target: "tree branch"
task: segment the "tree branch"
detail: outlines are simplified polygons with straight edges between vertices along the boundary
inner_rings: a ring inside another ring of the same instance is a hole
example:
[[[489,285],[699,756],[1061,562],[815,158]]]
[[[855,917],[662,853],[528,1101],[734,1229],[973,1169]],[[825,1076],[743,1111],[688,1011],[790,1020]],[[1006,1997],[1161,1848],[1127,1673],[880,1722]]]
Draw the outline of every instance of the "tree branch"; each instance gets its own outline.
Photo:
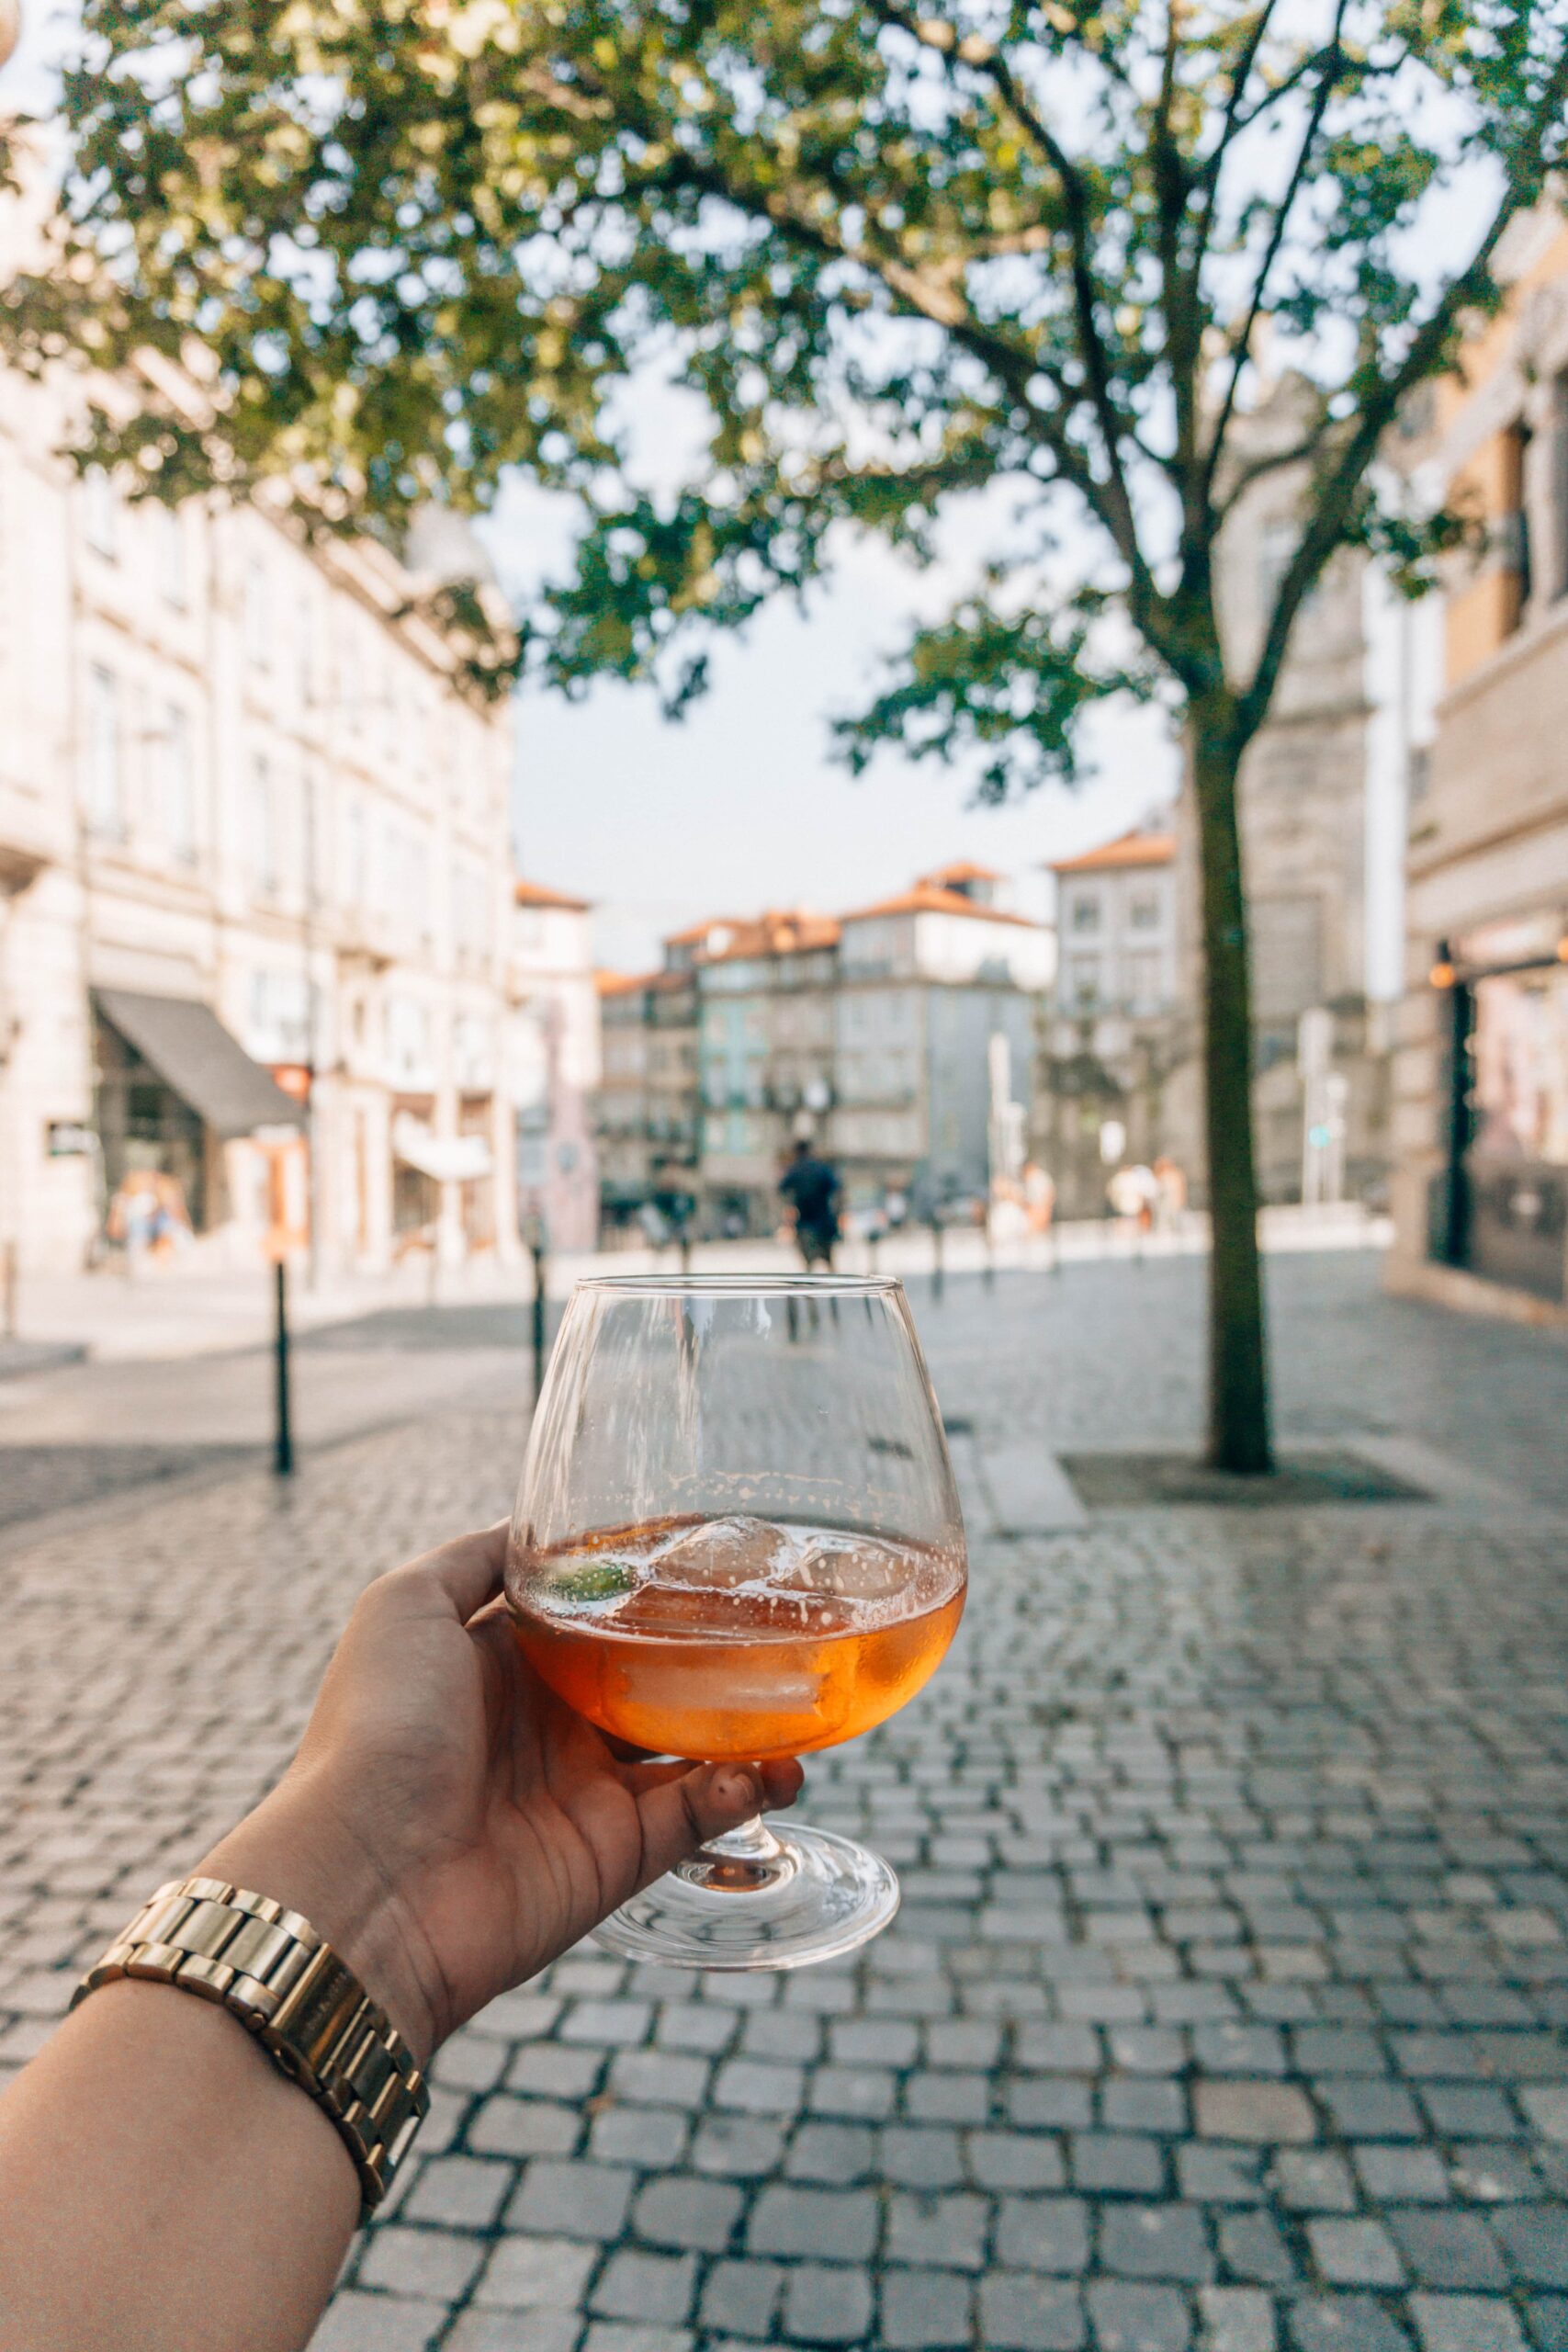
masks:
[[[1414,338],[1403,362],[1361,400],[1354,428],[1321,489],[1314,515],[1281,581],[1265,639],[1251,680],[1236,703],[1241,742],[1248,741],[1268,710],[1300,605],[1344,532],[1359,485],[1405,393],[1438,369],[1460,313],[1488,289],[1491,261],[1504,232],[1527,203],[1535,201],[1547,171],[1541,160],[1544,139],[1568,106],[1568,42],[1565,39],[1542,97],[1513,153],[1505,175],[1505,190],[1485,233],[1464,270],[1453,278]]]
[[[1320,53],[1324,67],[1314,92],[1306,126],[1287,186],[1276,209],[1242,330],[1232,342],[1233,364],[1202,469],[1201,488],[1204,502],[1212,498],[1214,481],[1256,329],[1262,311],[1269,281],[1282,245],[1289,219],[1310,167],[1324,118],[1344,57],[1339,40],[1348,0],[1337,0],[1332,40]]]

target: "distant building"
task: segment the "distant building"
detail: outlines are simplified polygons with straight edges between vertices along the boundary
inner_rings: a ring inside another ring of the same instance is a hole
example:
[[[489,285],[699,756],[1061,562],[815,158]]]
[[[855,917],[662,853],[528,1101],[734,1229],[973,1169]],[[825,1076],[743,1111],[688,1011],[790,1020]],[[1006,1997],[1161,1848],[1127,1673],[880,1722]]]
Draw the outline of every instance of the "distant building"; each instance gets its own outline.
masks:
[[[511,712],[468,689],[456,646],[419,616],[420,582],[378,543],[310,540],[281,492],[240,505],[133,503],[103,474],[79,480],[56,454],[78,424],[82,379],[0,370],[0,1236],[36,1271],[75,1269],[101,1247],[117,1194],[158,1181],[185,1205],[199,1252],[253,1260],[268,1216],[268,1160],[254,1133],[305,1120],[312,1136],[315,1248],[324,1268],[378,1268],[415,1244],[454,1260],[474,1250],[515,1251],[513,1124],[502,1074],[510,915]],[[96,388],[120,401],[150,386]]]
[[[840,1163],[851,1208],[871,1208],[896,1195],[919,1213],[940,1201],[982,1195],[987,1183],[988,1055],[994,1035],[1008,1038],[1017,1099],[1027,1102],[1032,1081],[1030,1044],[1036,1003],[1053,967],[1050,931],[1000,907],[1001,876],[967,863],[922,878],[909,892],[838,920],[796,910],[708,920],[666,940],[664,969],[635,979],[601,979],[604,1065],[598,1115],[605,1220],[624,1224],[649,1203],[668,1212],[692,1198],[703,1232],[766,1234],[780,1222],[779,1179],[795,1140],[809,1136]]]
[[[984,1198],[990,1182],[988,1045],[996,1035],[1007,1040],[1014,1100],[1028,1109],[1033,1088],[1033,1043],[1037,1009],[1053,974],[1055,944],[1049,929],[993,902],[998,876],[972,867],[922,879],[908,891],[840,918],[835,1009],[834,1106],[827,1137],[843,1175],[850,1207],[873,1208],[897,1196],[920,1216],[943,1204]]]
[[[600,999],[592,963],[592,904],[529,880],[515,883],[509,977],[511,1087],[517,1128],[516,1162],[519,1211],[525,1220],[541,1216],[549,1246],[564,1250],[591,1250],[598,1238],[600,1191],[592,1109],[601,1077]]]
[[[1414,775],[1409,820],[1406,990],[1398,1067],[1393,1286],[1530,1312],[1568,1303],[1568,232],[1555,209],[1517,222],[1498,257],[1511,288],[1501,313],[1475,326],[1438,394],[1426,442],[1412,452],[1427,476],[1481,526],[1482,547],[1452,560],[1446,583],[1443,690],[1431,752]]]
[[[1055,1180],[1058,1216],[1082,1217],[1104,1213],[1107,1182],[1118,1165],[1149,1163],[1167,1148],[1168,1083],[1190,1046],[1179,1007],[1179,961],[1175,838],[1170,829],[1137,828],[1077,857],[1055,863],[1058,956],[1056,984],[1041,1018],[1030,1139],[1032,1155]]]

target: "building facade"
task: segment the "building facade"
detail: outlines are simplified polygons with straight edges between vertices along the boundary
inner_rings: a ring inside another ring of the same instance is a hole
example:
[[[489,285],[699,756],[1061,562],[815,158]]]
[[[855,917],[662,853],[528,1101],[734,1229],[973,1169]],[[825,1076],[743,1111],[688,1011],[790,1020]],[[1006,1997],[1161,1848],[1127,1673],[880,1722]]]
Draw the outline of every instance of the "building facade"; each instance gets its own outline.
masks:
[[[251,1133],[296,1116],[310,1128],[314,1253],[323,1268],[380,1267],[415,1243],[448,1259],[516,1247],[513,1130],[502,1074],[510,938],[509,713],[469,697],[452,649],[415,614],[417,582],[379,545],[309,541],[284,497],[244,504],[130,503],[106,476],[78,479],[57,454],[77,427],[80,384],[0,371],[0,1236],[33,1271],[77,1269],[98,1250],[129,1189],[161,1181],[201,1253],[252,1255],[269,1216],[268,1156]]]
[[[1397,1069],[1395,1227],[1390,1279],[1395,1286],[1535,1312],[1568,1304],[1568,229],[1555,212],[1517,222],[1500,260],[1511,287],[1504,311],[1472,334],[1439,390],[1427,443],[1416,457],[1473,529],[1476,544],[1451,562],[1445,593],[1443,689],[1435,738],[1409,808],[1406,991]]]
[[[514,884],[509,978],[509,1090],[515,1114],[517,1194],[525,1234],[533,1232],[536,1219],[551,1249],[591,1250],[598,1238],[600,1191],[594,1104],[601,1082],[600,996],[592,964],[592,903],[522,878]]]
[[[1058,1216],[1085,1218],[1104,1213],[1107,1182],[1120,1165],[1149,1164],[1168,1148],[1168,1094],[1175,1074],[1190,1051],[1190,1023],[1179,1003],[1179,951],[1175,837],[1169,828],[1150,824],[1055,866],[1059,956],[1056,985],[1042,1014],[1030,1138],[1032,1156],[1052,1176]]]

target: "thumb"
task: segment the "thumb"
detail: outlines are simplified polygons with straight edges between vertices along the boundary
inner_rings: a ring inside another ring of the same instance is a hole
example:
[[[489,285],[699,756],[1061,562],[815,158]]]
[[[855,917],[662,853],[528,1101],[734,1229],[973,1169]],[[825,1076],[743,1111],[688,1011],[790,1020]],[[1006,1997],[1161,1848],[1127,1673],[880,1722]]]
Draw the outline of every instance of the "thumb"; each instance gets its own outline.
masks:
[[[761,1770],[753,1765],[726,1762],[670,1770],[668,1777],[645,1781],[637,1799],[642,1835],[642,1855],[637,1884],[639,1888],[687,1859],[705,1841],[736,1828],[757,1814],[768,1800]]]

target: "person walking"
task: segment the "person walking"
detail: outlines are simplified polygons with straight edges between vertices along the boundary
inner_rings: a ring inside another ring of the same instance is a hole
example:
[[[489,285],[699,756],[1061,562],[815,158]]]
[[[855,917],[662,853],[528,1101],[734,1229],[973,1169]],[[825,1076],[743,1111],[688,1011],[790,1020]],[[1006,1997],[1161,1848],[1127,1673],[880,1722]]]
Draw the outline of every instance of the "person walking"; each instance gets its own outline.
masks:
[[[831,1272],[834,1248],[839,1235],[840,1187],[838,1172],[830,1161],[817,1155],[810,1138],[801,1137],[795,1142],[792,1158],[778,1187],[793,1214],[795,1237],[807,1272],[818,1263]]]

